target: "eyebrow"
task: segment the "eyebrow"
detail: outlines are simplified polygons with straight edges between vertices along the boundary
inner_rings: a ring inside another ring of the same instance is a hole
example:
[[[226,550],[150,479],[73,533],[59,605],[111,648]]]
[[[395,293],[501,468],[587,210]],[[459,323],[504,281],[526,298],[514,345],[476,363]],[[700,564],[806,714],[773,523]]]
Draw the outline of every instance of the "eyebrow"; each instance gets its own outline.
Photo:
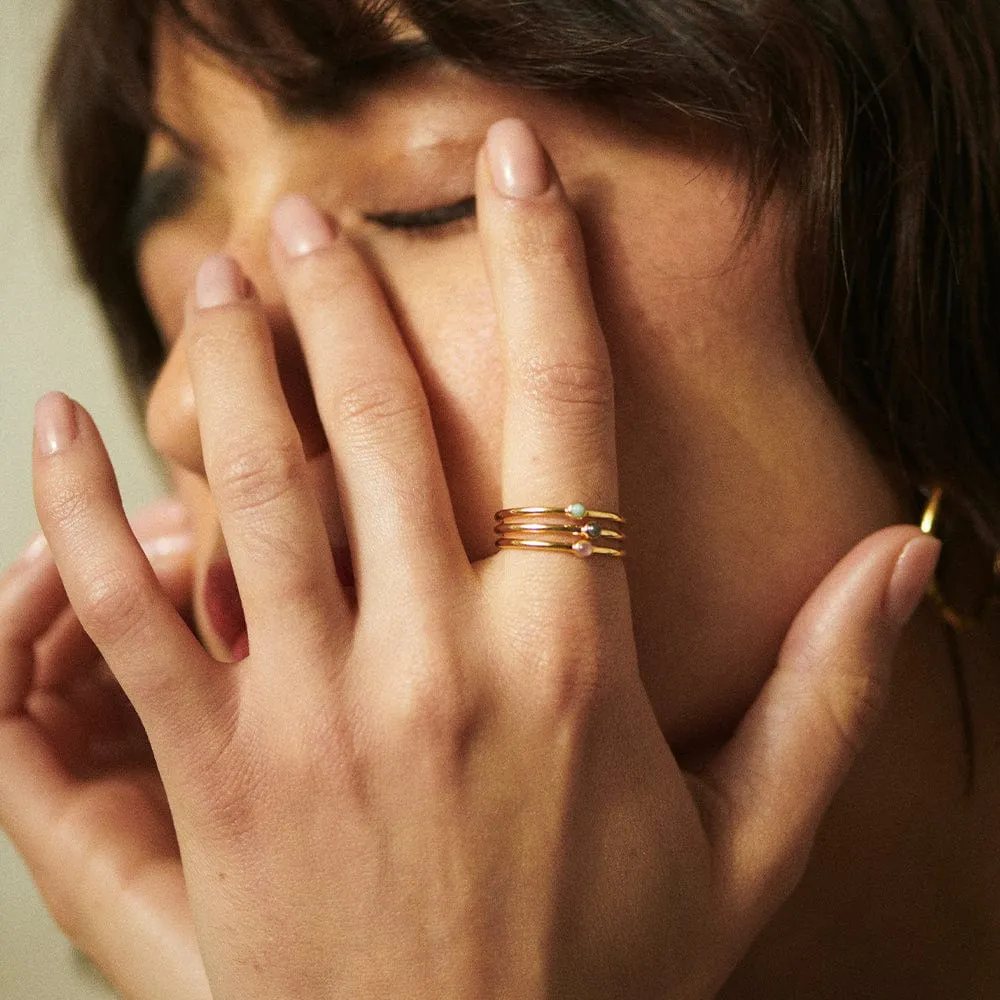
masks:
[[[374,53],[343,64],[336,73],[336,83],[326,90],[309,95],[298,101],[276,97],[275,108],[282,119],[291,124],[307,124],[319,118],[348,112],[348,104],[376,91],[409,70],[445,62],[445,58],[435,46],[423,37],[390,39]],[[201,146],[164,118],[154,107],[149,116],[149,134],[158,132],[165,136],[190,160],[202,163],[207,157]]]

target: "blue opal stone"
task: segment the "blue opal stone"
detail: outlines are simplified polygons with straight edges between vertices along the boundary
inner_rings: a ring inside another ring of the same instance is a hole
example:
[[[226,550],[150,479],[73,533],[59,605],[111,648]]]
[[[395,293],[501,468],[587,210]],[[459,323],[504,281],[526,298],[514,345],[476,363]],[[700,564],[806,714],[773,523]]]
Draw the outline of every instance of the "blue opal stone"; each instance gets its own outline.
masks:
[[[581,518],[585,516],[586,512],[586,508],[584,504],[580,503],[574,503],[567,508],[568,513],[575,518]]]

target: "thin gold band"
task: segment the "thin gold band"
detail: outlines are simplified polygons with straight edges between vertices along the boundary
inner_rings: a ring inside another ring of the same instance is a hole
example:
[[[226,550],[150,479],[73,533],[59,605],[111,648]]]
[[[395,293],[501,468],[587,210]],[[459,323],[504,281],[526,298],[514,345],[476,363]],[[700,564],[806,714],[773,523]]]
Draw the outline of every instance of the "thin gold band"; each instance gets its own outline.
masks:
[[[575,543],[551,541],[540,539],[523,539],[501,538],[496,540],[497,548],[521,548],[545,550],[562,551],[584,558],[591,556],[601,555],[621,558],[625,557],[625,550],[616,548],[601,546],[595,546],[585,541],[579,541]]]
[[[563,507],[523,507],[500,510],[495,515],[495,520],[501,521],[524,516],[553,515],[560,515],[570,517],[576,520],[605,520],[624,525],[624,519],[616,513],[592,510],[585,508],[583,504],[576,503]]]
[[[502,509],[495,514],[495,533],[499,536],[495,543],[498,548],[517,548],[568,552],[582,558],[600,555],[622,558],[626,555],[623,545],[626,535],[619,529],[625,525],[624,519],[616,513],[589,509],[584,503],[576,502],[563,507],[533,506]],[[546,537],[551,535],[569,535],[574,540]]]
[[[552,524],[544,522],[513,522],[509,521],[495,525],[494,530],[497,534],[504,535],[522,532],[559,533],[568,533],[582,537],[607,539],[617,541],[625,541],[625,534],[615,529],[600,526],[596,526],[597,532],[592,535],[586,530],[586,525],[570,524],[565,523],[557,524]]]

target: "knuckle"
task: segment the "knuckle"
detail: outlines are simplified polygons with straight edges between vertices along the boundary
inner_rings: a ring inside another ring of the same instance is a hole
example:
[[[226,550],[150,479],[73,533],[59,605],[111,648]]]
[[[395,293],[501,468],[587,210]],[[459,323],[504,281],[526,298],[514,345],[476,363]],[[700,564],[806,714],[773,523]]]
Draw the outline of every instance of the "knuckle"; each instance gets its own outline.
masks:
[[[398,435],[403,430],[423,425],[428,419],[426,405],[422,395],[408,378],[388,375],[379,378],[372,377],[352,384],[341,393],[337,402],[336,413],[340,427],[362,441]]]
[[[601,417],[613,410],[613,382],[609,367],[599,363],[582,361],[550,361],[536,358],[530,360],[521,367],[518,374],[522,394],[546,415],[562,417],[575,414]]]
[[[599,673],[596,666],[596,660],[576,653],[567,654],[565,650],[558,655],[545,658],[539,665],[540,682],[537,691],[540,708],[556,719],[578,719],[588,717],[597,698],[600,685]]]
[[[115,643],[126,639],[136,631],[144,619],[147,607],[140,581],[131,578],[124,568],[119,566],[103,566],[90,573],[82,582],[75,609],[83,628],[99,643]]]
[[[462,757],[475,722],[476,715],[470,694],[460,680],[458,663],[446,654],[436,652],[415,658],[394,676],[393,683],[387,687],[381,708],[383,721],[389,733],[411,751],[415,749],[429,753],[433,759],[446,766]]]
[[[216,470],[214,490],[220,502],[232,513],[253,513],[269,506],[300,484],[305,474],[305,465],[300,441],[290,439],[268,443],[252,442],[235,448]]]
[[[861,672],[852,672],[841,678],[831,689],[818,692],[820,708],[826,719],[835,740],[853,757],[860,753],[869,733],[880,713],[885,700],[886,692],[883,684],[869,674]]]
[[[526,684],[534,711],[552,721],[585,718],[591,714],[601,691],[602,678],[599,643],[574,623],[567,621],[558,626],[551,624],[545,627],[544,634],[523,632],[516,637],[521,652],[515,659],[522,684]]]

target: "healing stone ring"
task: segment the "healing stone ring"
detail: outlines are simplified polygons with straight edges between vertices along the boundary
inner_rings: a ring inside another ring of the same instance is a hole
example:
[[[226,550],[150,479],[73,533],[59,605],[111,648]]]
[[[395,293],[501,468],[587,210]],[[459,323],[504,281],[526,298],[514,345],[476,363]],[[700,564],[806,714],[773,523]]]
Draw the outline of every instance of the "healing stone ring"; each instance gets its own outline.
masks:
[[[568,552],[582,558],[603,555],[620,558],[624,556],[624,519],[616,513],[589,509],[582,503],[577,502],[564,507],[547,507],[541,506],[510,508],[495,513],[496,544],[498,548],[517,548]]]

